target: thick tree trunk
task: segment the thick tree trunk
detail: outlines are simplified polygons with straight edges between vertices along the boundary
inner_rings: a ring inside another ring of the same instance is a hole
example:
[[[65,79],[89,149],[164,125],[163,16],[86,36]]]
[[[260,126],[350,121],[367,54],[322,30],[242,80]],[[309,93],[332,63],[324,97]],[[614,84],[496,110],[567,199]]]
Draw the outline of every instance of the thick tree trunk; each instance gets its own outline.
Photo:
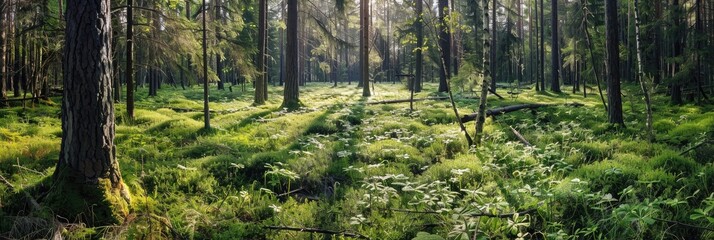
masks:
[[[295,109],[300,108],[298,82],[298,14],[298,0],[287,0],[286,47],[286,74],[283,103],[282,104],[282,108]]]
[[[56,215],[68,218],[78,216],[90,217],[91,221],[83,221],[94,225],[119,224],[127,214],[130,200],[127,188],[123,183],[115,153],[114,136],[115,136],[114,107],[112,99],[111,35],[110,0],[68,0],[67,5],[67,18],[64,59],[64,85],[62,105],[62,140],[59,160],[54,174],[55,186],[45,199]],[[73,202],[79,199],[86,204]]]
[[[622,109],[622,103],[620,87],[620,72],[619,65],[620,61],[619,54],[619,47],[618,34],[619,30],[617,14],[617,0],[606,0],[605,5],[606,39],[607,61],[608,89],[607,87],[608,103],[608,118],[610,123],[615,124],[624,125]]]

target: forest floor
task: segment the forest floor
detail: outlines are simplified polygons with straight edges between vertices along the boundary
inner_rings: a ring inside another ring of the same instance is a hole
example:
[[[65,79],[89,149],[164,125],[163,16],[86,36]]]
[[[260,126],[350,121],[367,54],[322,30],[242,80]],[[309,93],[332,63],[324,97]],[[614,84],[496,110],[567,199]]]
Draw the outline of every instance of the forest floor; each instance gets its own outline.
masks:
[[[613,239],[714,239],[714,114],[712,105],[670,106],[664,96],[654,98],[656,144],[644,140],[644,108],[636,86],[625,86],[624,105],[626,128],[617,128],[607,124],[606,113],[597,94],[551,94],[526,90],[512,98],[500,90],[507,99],[489,98],[489,108],[525,103],[581,103],[585,106],[554,106],[506,114],[487,120],[484,145],[469,150],[448,99],[417,102],[412,113],[408,103],[372,105],[368,102],[408,98],[409,93],[402,85],[376,84],[373,97],[363,98],[356,85],[309,84],[301,89],[302,109],[290,113],[280,108],[283,88],[271,87],[267,105],[252,107],[252,92],[212,91],[210,101],[212,131],[202,130],[202,92],[198,86],[185,90],[164,87],[157,97],[146,97],[146,89],[139,89],[134,122],[127,122],[124,103],[117,104],[116,146],[122,174],[133,196],[133,213],[123,225],[93,228],[58,223],[64,220],[75,221],[83,216],[50,216],[34,213],[27,201],[34,199],[41,204],[59,154],[61,127],[59,104],[45,103],[23,109],[22,105],[0,110],[0,238],[45,238],[57,231],[71,239],[97,235],[122,238],[239,239],[327,239],[340,236],[379,239],[482,239],[489,238],[584,239],[598,238]],[[461,115],[473,113],[478,101],[471,92],[455,96]],[[436,85],[429,84],[415,98],[435,96]],[[517,130],[532,146],[524,145],[510,128]],[[472,132],[474,122],[465,125]]]

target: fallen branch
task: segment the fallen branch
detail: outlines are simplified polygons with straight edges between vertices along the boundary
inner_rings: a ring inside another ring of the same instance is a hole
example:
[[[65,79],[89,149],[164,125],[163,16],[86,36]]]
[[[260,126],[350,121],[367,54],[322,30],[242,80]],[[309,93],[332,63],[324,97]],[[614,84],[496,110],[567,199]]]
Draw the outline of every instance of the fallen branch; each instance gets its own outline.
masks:
[[[0,175],[0,181],[1,181],[12,190],[14,189],[14,185],[11,184],[4,176]]]
[[[503,97],[494,91],[493,89],[489,88],[488,91],[499,98],[499,99],[503,100],[505,98]]]
[[[523,215],[532,213],[537,211],[537,209],[533,208],[534,209],[529,209],[517,212],[508,213],[500,214],[480,213],[468,214],[466,215],[473,217],[482,217],[503,218],[508,218],[512,217],[516,215]],[[441,214],[441,212],[431,211],[420,211],[416,210],[400,209],[389,209],[389,210],[397,212],[411,213],[426,214]]]
[[[338,231],[328,230],[313,228],[302,228],[298,227],[280,226],[264,226],[263,228],[267,229],[276,230],[295,231],[302,232],[319,233],[328,234],[339,235],[347,237],[351,237],[361,239],[369,239],[369,237],[356,233],[351,233],[344,231]]]
[[[512,131],[516,136],[524,145],[529,147],[533,145],[526,140],[516,129],[511,126],[509,126]]]
[[[398,99],[396,100],[387,100],[374,102],[370,102],[366,103],[369,105],[386,104],[403,103],[412,101],[409,99]],[[450,98],[446,96],[443,97],[431,97],[427,98],[413,99],[414,102],[420,101],[435,100],[446,100]]]
[[[538,103],[534,104],[528,104],[514,105],[497,108],[486,110],[486,117],[495,116],[504,114],[524,109],[536,109],[541,107],[565,105],[566,106],[579,107],[584,105],[580,103],[553,104],[543,104]],[[475,114],[466,115],[461,118],[462,123],[469,122],[475,120],[477,117],[477,113],[473,113]]]

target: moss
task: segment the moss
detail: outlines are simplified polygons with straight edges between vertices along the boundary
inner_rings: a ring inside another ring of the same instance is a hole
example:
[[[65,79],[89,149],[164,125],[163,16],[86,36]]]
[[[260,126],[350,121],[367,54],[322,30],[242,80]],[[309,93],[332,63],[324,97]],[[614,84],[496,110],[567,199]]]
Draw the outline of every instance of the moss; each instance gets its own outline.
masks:
[[[659,120],[658,120],[653,123],[653,129],[658,133],[665,133],[672,129],[674,129],[676,127],[676,123],[671,119],[661,119]]]
[[[617,198],[622,190],[627,187],[635,184],[640,170],[635,167],[629,166],[620,162],[610,160],[606,160],[586,165],[574,171],[571,176],[576,177],[589,182],[590,190],[598,190],[602,189],[604,192],[613,194]]]
[[[130,197],[128,189],[124,183],[120,183],[121,188],[113,188],[109,179],[104,178],[100,178],[97,183],[84,183],[76,177],[71,176],[71,170],[64,168],[54,180],[53,186],[46,197],[43,201],[43,205],[48,207],[52,211],[52,215],[60,216],[72,222],[81,222],[91,226],[102,226],[119,224],[124,222],[124,218],[129,214],[131,207]]]
[[[678,153],[673,151],[664,151],[663,153],[653,158],[650,162],[652,167],[656,168],[660,168],[668,172],[676,175],[680,175],[687,176],[698,169],[698,164],[694,160],[682,156]]]
[[[584,154],[586,162],[593,162],[602,160],[611,156],[612,152],[612,147],[608,143],[600,141],[595,141],[591,142],[577,142],[573,144],[573,147],[580,150]]]
[[[337,126],[333,123],[329,121],[325,121],[325,119],[320,119],[323,121],[315,121],[309,125],[305,133],[306,135],[309,134],[315,134],[330,135],[338,132],[338,130]]]
[[[430,166],[421,176],[429,181],[434,181],[438,180],[443,181],[447,181],[454,177],[457,183],[460,184],[464,187],[470,184],[477,184],[483,181],[482,164],[475,156],[469,155],[460,155],[452,160],[444,160],[443,162]]]

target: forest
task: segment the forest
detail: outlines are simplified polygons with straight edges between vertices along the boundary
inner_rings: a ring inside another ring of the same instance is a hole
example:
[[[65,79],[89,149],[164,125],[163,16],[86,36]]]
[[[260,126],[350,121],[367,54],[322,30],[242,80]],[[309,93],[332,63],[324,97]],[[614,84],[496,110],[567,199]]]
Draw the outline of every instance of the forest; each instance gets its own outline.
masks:
[[[0,239],[417,239],[714,239],[714,30],[714,0],[125,0],[0,0]]]

